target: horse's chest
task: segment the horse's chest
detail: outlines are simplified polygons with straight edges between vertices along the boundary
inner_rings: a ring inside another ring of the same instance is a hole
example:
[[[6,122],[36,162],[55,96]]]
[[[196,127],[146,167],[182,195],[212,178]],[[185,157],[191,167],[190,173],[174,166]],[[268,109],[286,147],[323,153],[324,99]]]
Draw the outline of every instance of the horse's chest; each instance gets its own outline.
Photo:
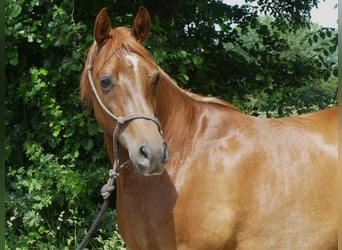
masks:
[[[152,185],[140,185],[138,188],[133,185],[129,185],[125,188],[119,188],[118,203],[118,221],[120,232],[130,249],[218,249],[227,243],[227,237],[232,234],[232,229],[235,222],[235,211],[231,206],[227,206],[227,194],[223,200],[221,196],[213,202],[207,202],[212,198],[208,192],[208,187],[203,187],[202,191],[200,186],[189,188],[187,192],[183,189],[178,191],[166,175],[162,183],[157,181]],[[165,181],[170,181],[166,186]]]
[[[157,180],[151,185],[148,183],[140,183],[140,185],[128,185],[124,187],[118,187],[117,217],[120,233],[123,237],[125,241],[131,249],[174,249],[174,247],[162,247],[170,245],[175,246],[174,240],[175,238],[174,229],[173,210],[177,198],[177,194],[172,185],[166,184],[164,183],[169,182],[166,175],[162,183]]]

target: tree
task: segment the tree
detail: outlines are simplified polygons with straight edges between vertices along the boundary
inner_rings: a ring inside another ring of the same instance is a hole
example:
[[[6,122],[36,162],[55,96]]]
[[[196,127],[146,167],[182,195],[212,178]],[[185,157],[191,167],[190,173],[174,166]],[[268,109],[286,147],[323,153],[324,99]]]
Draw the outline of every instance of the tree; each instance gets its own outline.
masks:
[[[7,236],[7,248],[20,247],[46,249],[55,246],[58,250],[64,246],[73,247],[79,241],[97,211],[99,198],[97,191],[106,178],[105,169],[110,167],[103,145],[101,131],[93,117],[87,115],[80,104],[78,93],[78,85],[80,72],[83,66],[84,55],[88,45],[92,42],[91,27],[87,28],[84,23],[75,21],[73,15],[74,7],[72,1],[40,1],[8,1],[6,9],[6,52],[7,56],[6,77],[8,82],[6,88],[6,125],[7,129],[5,145],[6,149],[6,171],[8,176],[6,180]],[[107,228],[108,232],[113,232],[116,224],[112,223]]]
[[[92,42],[92,28],[97,12],[104,6],[110,7],[114,26],[131,24],[139,4],[135,1],[98,1],[6,0],[6,101],[6,136],[5,140],[6,156],[6,248],[11,249],[15,247],[46,249],[74,248],[81,240],[98,210],[101,199],[98,191],[107,178],[105,171],[111,167],[103,145],[102,132],[91,113],[84,110],[79,101],[78,90],[79,79],[86,51]],[[162,0],[143,3],[150,11],[152,18],[152,34],[146,45],[155,59],[180,85],[197,93],[218,96],[234,103],[248,112],[263,112],[276,116],[290,114],[295,106],[298,114],[312,109],[313,102],[321,108],[334,103],[334,96],[336,68],[336,32],[330,29],[312,28],[305,18],[317,1],[309,1],[303,6],[297,1],[278,1],[276,6],[272,1],[258,1],[260,8],[275,16],[270,19],[258,18],[258,9],[249,3],[243,6],[230,6],[218,1],[171,1]],[[123,246],[118,235],[114,221],[115,211],[109,211],[106,220],[89,246],[109,245],[119,248]]]
[[[337,68],[337,61],[326,57],[336,51],[337,41],[337,33],[330,29],[323,28],[310,31],[311,25],[303,17],[296,23],[292,17],[293,12],[279,11],[279,6],[274,6],[274,10],[268,8],[273,7],[268,3],[266,10],[278,13],[276,17],[266,20],[260,19],[257,15],[257,9],[246,5],[241,7],[225,5],[219,2],[212,1],[197,4],[194,12],[184,7],[175,13],[175,20],[170,23],[160,21],[160,26],[166,33],[157,34],[160,29],[152,32],[153,38],[149,40],[151,49],[154,56],[163,67],[169,73],[184,87],[201,94],[217,96],[234,103],[244,110],[250,111],[254,107],[247,106],[251,96],[256,99],[264,111],[280,116],[288,115],[292,112],[281,109],[294,108],[303,113],[313,109],[306,104],[284,103],[285,99],[277,102],[272,105],[265,105],[265,100],[272,92],[274,95],[296,93],[300,86],[306,89],[310,89],[314,82],[320,84],[334,74],[336,82]],[[299,33],[308,33],[296,42],[290,37],[297,38]],[[322,98],[331,102],[335,97],[330,93],[328,97]],[[169,42],[167,48],[157,46],[165,41]],[[288,96],[288,101],[296,100],[298,96]],[[319,108],[326,107],[329,103],[325,102]],[[304,46],[305,50],[297,49]],[[285,23],[289,28],[285,29]]]

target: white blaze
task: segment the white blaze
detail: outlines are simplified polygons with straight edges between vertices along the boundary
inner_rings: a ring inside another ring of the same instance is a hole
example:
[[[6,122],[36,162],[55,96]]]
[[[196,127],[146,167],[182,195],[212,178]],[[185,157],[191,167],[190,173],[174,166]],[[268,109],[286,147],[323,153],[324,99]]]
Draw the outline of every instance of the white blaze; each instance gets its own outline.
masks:
[[[126,58],[128,61],[132,63],[134,68],[136,69],[138,65],[138,61],[139,59],[134,55],[127,55]]]

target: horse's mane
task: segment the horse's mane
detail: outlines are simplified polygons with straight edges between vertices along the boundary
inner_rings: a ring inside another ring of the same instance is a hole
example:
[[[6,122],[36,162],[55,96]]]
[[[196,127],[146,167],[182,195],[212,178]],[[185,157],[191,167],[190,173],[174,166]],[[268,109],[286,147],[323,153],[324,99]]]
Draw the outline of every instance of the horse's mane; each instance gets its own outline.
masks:
[[[154,65],[158,68],[163,72],[163,71],[155,62],[143,45],[134,38],[130,28],[122,27],[118,28],[111,30],[110,37],[102,47],[98,48],[98,46],[95,41],[88,51],[85,66],[82,72],[80,83],[80,92],[81,100],[83,104],[87,105],[91,104],[92,91],[89,84],[87,76],[87,71],[88,67],[94,67],[93,61],[97,59],[95,68],[100,68],[104,66],[110,59],[114,54],[120,55],[122,51],[131,52],[137,54]],[[207,97],[192,93],[179,87],[170,77],[168,77],[173,84],[185,95],[196,101],[200,102],[205,103],[215,104],[227,107],[234,110],[239,110],[239,108],[229,103],[217,98],[211,97]],[[102,57],[97,57],[98,53],[103,53]],[[99,61],[98,58],[102,58]]]

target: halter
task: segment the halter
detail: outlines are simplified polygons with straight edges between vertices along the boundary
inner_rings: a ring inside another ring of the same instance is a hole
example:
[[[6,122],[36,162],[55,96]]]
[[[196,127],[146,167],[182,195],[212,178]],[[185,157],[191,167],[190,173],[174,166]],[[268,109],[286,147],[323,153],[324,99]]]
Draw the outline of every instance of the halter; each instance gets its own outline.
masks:
[[[144,119],[152,121],[157,125],[160,134],[162,135],[162,131],[160,123],[158,119],[154,116],[148,114],[142,113],[138,113],[125,116],[117,116],[112,113],[104,104],[99,96],[92,78],[91,69],[92,71],[92,65],[87,65],[87,75],[93,92],[95,96],[97,101],[103,110],[112,118],[116,121],[116,125],[113,134],[113,152],[115,157],[112,169],[109,172],[109,179],[106,185],[103,186],[101,190],[101,194],[105,200],[110,196],[110,191],[114,190],[113,181],[119,174],[119,169],[124,166],[128,164],[129,160],[124,163],[119,167],[119,144],[117,139],[120,129],[127,123],[133,120],[138,119]]]
[[[158,119],[154,116],[148,114],[142,113],[138,113],[125,116],[117,116],[112,113],[104,104],[99,96],[92,78],[91,70],[93,68],[91,64],[86,66],[87,70],[87,75],[93,92],[95,96],[97,101],[101,107],[110,117],[116,121],[116,125],[113,132],[113,145],[114,161],[112,169],[109,170],[109,178],[107,182],[101,189],[101,194],[104,200],[102,207],[99,213],[93,223],[87,234],[78,247],[77,250],[83,249],[86,244],[97,227],[101,219],[105,212],[109,202],[109,198],[112,192],[115,188],[113,184],[116,179],[119,175],[119,170],[127,165],[131,161],[129,160],[125,161],[123,164],[119,165],[119,143],[117,139],[120,130],[124,125],[133,120],[138,119],[143,119],[153,121],[157,126],[160,134],[162,135],[162,131],[160,123]]]

